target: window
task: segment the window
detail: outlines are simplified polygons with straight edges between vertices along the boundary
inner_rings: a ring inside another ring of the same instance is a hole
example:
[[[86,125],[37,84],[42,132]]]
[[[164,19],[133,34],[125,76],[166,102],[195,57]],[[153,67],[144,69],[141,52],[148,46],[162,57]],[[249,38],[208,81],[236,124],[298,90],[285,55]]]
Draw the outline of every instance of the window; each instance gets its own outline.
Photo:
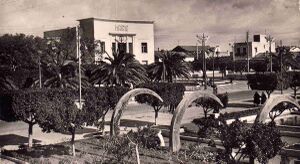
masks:
[[[118,43],[118,52],[122,53],[126,53],[127,51],[126,50],[127,46],[126,48],[126,43]]]
[[[141,44],[142,53],[148,53],[147,43],[144,42],[142,43]]]
[[[247,53],[246,50],[245,46],[243,49],[243,53]]]
[[[116,43],[112,43],[112,52],[116,52]]]
[[[133,54],[133,44],[132,43],[128,43],[129,45],[129,53]]]
[[[101,44],[101,52],[105,52],[105,42],[104,42],[99,43]]]
[[[240,55],[241,54],[240,49],[241,48],[237,48],[237,54]]]

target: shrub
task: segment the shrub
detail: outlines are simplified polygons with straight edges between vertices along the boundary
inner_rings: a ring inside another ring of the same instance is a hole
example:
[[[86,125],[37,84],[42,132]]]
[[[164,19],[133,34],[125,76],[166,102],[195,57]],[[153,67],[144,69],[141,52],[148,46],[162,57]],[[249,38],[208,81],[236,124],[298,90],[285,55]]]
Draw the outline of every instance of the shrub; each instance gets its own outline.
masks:
[[[158,134],[158,130],[149,128],[142,128],[144,129],[138,128],[138,131],[136,132],[130,131],[128,134],[128,135],[133,141],[134,142],[140,144],[138,145],[142,145],[142,147],[150,149],[159,149],[160,147],[160,141],[157,135]]]
[[[272,92],[276,89],[278,84],[278,80],[277,75],[273,73],[269,73],[269,74],[247,74],[248,84],[252,90],[264,90],[268,94],[268,98]]]
[[[278,129],[276,129],[275,124],[271,123],[267,124],[257,123],[252,126],[237,120],[232,123],[228,125],[225,120],[221,117],[219,117],[220,122],[220,126],[218,128],[219,134],[219,138],[224,146],[225,150],[224,152],[220,153],[221,158],[223,158],[226,162],[231,163],[239,163],[242,158],[248,157],[252,164],[256,158],[260,163],[267,163],[269,159],[273,158],[280,150],[284,144],[283,143],[280,137],[280,133]],[[240,152],[239,157],[235,155],[234,157],[232,154],[233,151]]]

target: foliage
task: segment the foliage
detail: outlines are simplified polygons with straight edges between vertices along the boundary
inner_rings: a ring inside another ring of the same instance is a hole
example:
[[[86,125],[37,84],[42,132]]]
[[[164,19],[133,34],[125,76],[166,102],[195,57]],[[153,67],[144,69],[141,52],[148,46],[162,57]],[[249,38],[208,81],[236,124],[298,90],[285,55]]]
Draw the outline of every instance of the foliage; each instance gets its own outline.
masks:
[[[191,162],[193,160],[203,163],[215,163],[217,159],[217,152],[214,152],[203,149],[205,148],[199,144],[191,144],[187,146],[189,147],[184,152],[182,151],[179,152],[179,157],[183,158],[186,160],[184,161]],[[180,157],[183,156],[185,157]]]
[[[211,138],[215,136],[216,136],[217,129],[216,129],[218,126],[218,120],[213,117],[214,116],[210,116],[206,118],[202,118],[194,119],[195,120],[191,121],[199,127],[198,133],[197,131],[198,137],[203,138]]]
[[[235,61],[234,65],[235,63],[235,71],[240,72],[241,76],[243,72],[247,71],[247,61],[245,60],[241,60],[239,61]]]
[[[77,97],[73,90],[65,90],[51,89],[46,92],[47,98],[48,98],[47,103],[47,107],[43,108],[39,115],[44,119],[40,119],[38,122],[43,131],[48,132],[52,131],[61,132],[70,132],[72,136],[71,141],[73,152],[73,156],[75,156],[75,147],[74,142],[76,129],[81,128],[86,121],[86,117],[89,113],[86,112],[85,108],[80,109],[75,105],[74,101]]]
[[[29,126],[28,132],[29,138],[29,147],[30,149],[32,145],[32,141],[33,125],[36,124],[39,120],[44,118],[39,114],[42,113],[42,109],[46,108],[47,106],[47,99],[46,97],[41,90],[27,90],[25,91],[19,91],[14,93],[12,97],[12,110],[14,114],[14,115],[17,119],[22,121],[28,124]]]
[[[166,51],[158,55],[158,57],[159,61],[149,65],[148,73],[151,80],[154,81],[173,82],[173,79],[177,77],[182,77],[189,78],[190,74],[189,73],[189,68],[190,66],[184,60],[184,56],[178,53],[174,53]]]
[[[22,34],[16,34],[14,35],[10,34],[6,34],[1,36],[0,37],[0,88],[8,90],[13,89],[23,88],[25,82],[27,78],[37,77],[38,63],[38,59],[45,46],[45,41],[39,37],[29,36]]]
[[[199,106],[202,107],[204,113],[204,117],[207,118],[208,113],[211,111],[215,111],[216,113],[218,112],[220,107],[219,103],[209,97],[200,97],[202,98],[198,98],[195,102],[196,106],[199,107]],[[226,92],[225,94],[221,94],[217,96],[222,99],[224,104],[223,104],[225,108],[228,104],[228,95]]]
[[[93,87],[89,88],[83,89],[82,94],[83,99],[86,100],[84,104],[84,107],[87,113],[90,113],[87,115],[85,115],[85,118],[87,125],[102,125],[98,127],[104,129],[105,117],[105,116],[109,110],[113,110],[116,105],[121,97],[128,91],[128,89],[123,87],[104,87],[106,88],[100,87]],[[101,119],[102,117],[102,121],[103,122],[99,123],[99,119]]]
[[[132,85],[136,85],[143,82],[146,82],[148,79],[146,75],[146,71],[142,65],[136,60],[133,54],[125,53],[119,52],[121,53],[113,53],[113,57],[109,56],[105,58],[107,62],[103,62],[97,66],[97,68],[92,72],[92,76],[91,80],[93,84],[103,84],[107,86],[122,86],[129,87]]]
[[[253,97],[253,102],[255,105],[259,105],[260,103],[260,96],[258,92],[255,92],[255,93]]]
[[[171,111],[173,111],[180,102],[181,101],[184,94],[185,88],[182,84],[176,83],[144,83],[137,86],[139,88],[147,88],[152,90],[158,94],[163,100],[163,102],[152,96],[143,94],[144,95],[139,95],[136,97],[136,101],[140,103],[145,103],[151,106],[152,106],[155,111],[155,120],[156,120],[159,110],[163,107],[161,106],[169,107],[171,113]]]
[[[76,54],[76,43],[73,42],[76,36],[72,30],[73,29],[68,29],[66,33],[64,33],[59,41],[54,39],[48,39],[47,46],[45,50],[45,55],[41,59],[41,64],[43,76],[42,81],[43,79],[43,86],[50,88],[68,88],[77,89],[79,86],[79,79],[78,77],[79,73]],[[82,73],[82,86],[86,88],[89,84],[86,77]],[[82,68],[81,72],[84,72],[83,67]]]
[[[119,163],[123,162],[127,160],[134,160],[131,158],[134,158],[135,146],[132,144],[131,143],[127,135],[123,135],[125,136],[110,136],[107,138],[105,138],[105,141],[103,146],[106,153],[107,154],[111,156],[110,160],[109,158],[110,163]]]
[[[260,123],[254,124],[252,127],[238,120],[235,121],[229,125],[227,124],[225,119],[223,119],[221,115],[220,120],[220,126],[218,127],[219,133],[219,137],[225,149],[225,152],[220,154],[225,160],[230,163],[234,163],[238,162],[243,158],[248,157],[251,163],[256,159],[262,163],[267,163],[269,159],[273,158],[280,150],[284,144],[281,140],[279,130],[277,130],[274,123],[270,123],[266,124]],[[236,152],[235,155],[231,152]]]
[[[293,89],[294,93],[294,97],[296,98],[297,94],[297,92],[300,88],[300,72],[292,72],[290,73],[291,79],[290,84],[289,84],[292,89]]]
[[[267,59],[262,59],[264,60],[250,60],[250,69],[252,69],[257,73],[262,72],[262,73],[266,72],[268,68],[267,69],[268,61]]]
[[[158,134],[158,130],[152,129],[148,127],[143,128],[139,128],[139,126],[137,132],[130,131],[127,135],[130,137],[133,142],[139,144],[140,146],[141,147],[149,149],[159,149],[160,147],[160,141],[157,135]]]
[[[15,115],[13,111],[12,106],[13,95],[14,91],[9,91],[11,92],[6,91],[8,92],[0,92],[0,119],[6,121],[17,121],[18,119]]]
[[[267,92],[268,96],[269,97],[272,92],[277,88],[278,82],[276,74],[271,73],[269,74],[247,74],[248,84],[252,90],[265,90]]]

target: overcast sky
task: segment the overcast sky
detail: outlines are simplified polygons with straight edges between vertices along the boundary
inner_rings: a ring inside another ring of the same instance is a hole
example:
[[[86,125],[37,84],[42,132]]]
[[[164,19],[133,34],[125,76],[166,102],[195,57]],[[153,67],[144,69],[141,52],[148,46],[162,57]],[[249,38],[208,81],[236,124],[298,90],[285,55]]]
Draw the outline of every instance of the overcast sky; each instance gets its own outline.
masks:
[[[246,31],[249,30],[251,35],[259,33],[264,34],[270,34],[278,41],[283,39],[283,44],[292,45],[300,45],[300,4],[299,0],[0,0],[0,34],[9,33],[22,33],[42,36],[42,31],[74,26],[77,22],[75,20],[90,17],[113,19],[140,20],[151,20],[155,22],[155,48],[166,49],[174,48],[177,44],[184,45],[195,45],[197,41],[195,35],[203,33],[209,35],[208,45],[221,45],[222,50],[227,50],[229,41],[244,42],[246,38]]]

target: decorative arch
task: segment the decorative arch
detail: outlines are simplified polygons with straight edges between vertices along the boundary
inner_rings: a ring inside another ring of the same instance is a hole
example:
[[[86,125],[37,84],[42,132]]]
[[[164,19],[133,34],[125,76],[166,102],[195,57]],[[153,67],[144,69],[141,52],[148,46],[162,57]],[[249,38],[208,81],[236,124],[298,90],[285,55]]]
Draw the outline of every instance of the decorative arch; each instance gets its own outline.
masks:
[[[271,95],[269,99],[267,99],[267,100],[263,105],[255,120],[255,122],[263,122],[268,118],[269,114],[275,106],[281,103],[286,102],[295,105],[299,110],[300,108],[300,106],[295,99],[288,95]]]
[[[113,136],[117,134],[119,130],[120,121],[121,115],[122,117],[123,109],[124,111],[130,99],[131,98],[141,94],[148,94],[153,96],[157,98],[162,102],[163,102],[163,100],[157,93],[152,90],[145,88],[136,88],[129,91],[121,97],[116,106],[114,109],[113,114],[111,118],[110,129],[110,135]]]
[[[178,152],[181,146],[180,141],[180,127],[183,116],[186,110],[192,102],[199,98],[205,97],[213,99],[217,102],[222,106],[224,106],[223,105],[219,98],[213,94],[211,93],[207,93],[200,91],[196,92],[184,97],[179,104],[175,110],[172,118],[170,130],[171,132],[169,144],[170,144],[170,150],[173,152]]]

